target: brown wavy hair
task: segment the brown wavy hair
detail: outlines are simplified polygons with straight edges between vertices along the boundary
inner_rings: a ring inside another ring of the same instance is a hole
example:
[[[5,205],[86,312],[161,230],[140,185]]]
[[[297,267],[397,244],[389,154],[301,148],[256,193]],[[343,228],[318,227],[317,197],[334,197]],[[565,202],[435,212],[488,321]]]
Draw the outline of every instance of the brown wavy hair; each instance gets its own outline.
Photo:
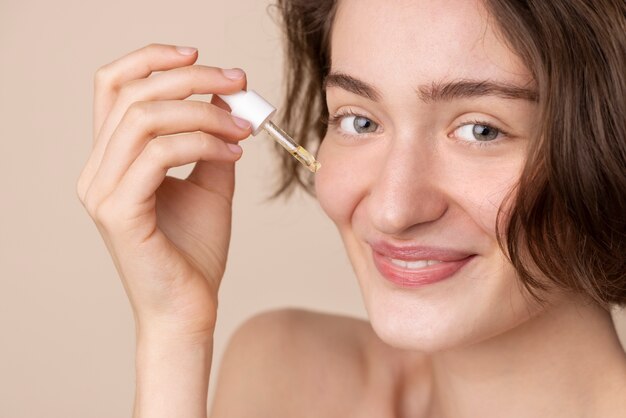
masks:
[[[626,307],[626,1],[620,0],[485,0],[485,4],[502,37],[527,65],[537,83],[540,112],[539,126],[516,189],[510,195],[512,204],[503,224],[504,211],[498,217],[500,244],[515,268],[523,285],[538,301],[542,301],[541,292],[554,287],[586,295],[607,309],[612,304]],[[286,67],[286,93],[283,105],[282,122],[306,148],[316,149],[326,134],[328,113],[323,83],[330,69],[330,36],[338,0],[276,0],[285,37]],[[313,195],[313,178],[289,155],[280,150],[282,173],[281,182],[275,195],[288,194],[299,185]],[[549,280],[538,280],[538,273]]]

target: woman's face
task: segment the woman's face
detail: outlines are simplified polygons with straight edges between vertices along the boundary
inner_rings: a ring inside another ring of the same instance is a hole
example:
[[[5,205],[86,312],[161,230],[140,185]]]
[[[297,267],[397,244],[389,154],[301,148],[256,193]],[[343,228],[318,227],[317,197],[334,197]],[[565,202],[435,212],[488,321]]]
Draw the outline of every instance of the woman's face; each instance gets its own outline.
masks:
[[[496,214],[521,173],[530,136],[537,120],[532,78],[528,70],[496,33],[493,21],[479,2],[464,0],[413,0],[386,2],[379,0],[341,0],[333,27],[331,72],[326,85],[328,110],[332,121],[318,154],[322,167],[316,177],[316,191],[323,209],[337,225],[358,278],[368,314],[378,336],[397,347],[434,351],[473,343],[504,332],[526,321],[540,310],[522,292],[513,268],[497,245]]]

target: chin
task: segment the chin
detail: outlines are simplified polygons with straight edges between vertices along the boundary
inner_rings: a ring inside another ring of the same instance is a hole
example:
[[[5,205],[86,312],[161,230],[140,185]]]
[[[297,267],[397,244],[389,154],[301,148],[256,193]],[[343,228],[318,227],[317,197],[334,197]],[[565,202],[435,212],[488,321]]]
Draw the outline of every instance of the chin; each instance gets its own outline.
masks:
[[[542,312],[542,308],[530,309],[522,297],[509,299],[509,303],[501,303],[502,298],[480,297],[478,292],[462,294],[453,291],[447,292],[440,299],[431,295],[421,297],[416,294],[390,291],[368,294],[365,299],[365,305],[373,330],[382,341],[395,348],[421,352],[429,354],[467,347],[492,339],[506,336]]]
[[[432,353],[470,346],[506,333],[526,322],[541,310],[531,308],[515,287],[513,278],[483,271],[471,277],[463,277],[414,290],[399,289],[389,285],[368,274],[360,276],[365,279],[361,283],[364,302],[372,328],[381,340],[394,348]]]
[[[436,319],[427,309],[414,308],[408,312],[402,312],[397,306],[392,309],[386,309],[378,306],[368,310],[370,322],[374,331],[381,340],[392,347],[405,350],[417,351],[425,353],[433,353],[447,350],[470,344],[481,339],[480,335],[467,335],[467,323],[463,326],[460,317],[457,321],[453,311],[443,317],[438,311]]]

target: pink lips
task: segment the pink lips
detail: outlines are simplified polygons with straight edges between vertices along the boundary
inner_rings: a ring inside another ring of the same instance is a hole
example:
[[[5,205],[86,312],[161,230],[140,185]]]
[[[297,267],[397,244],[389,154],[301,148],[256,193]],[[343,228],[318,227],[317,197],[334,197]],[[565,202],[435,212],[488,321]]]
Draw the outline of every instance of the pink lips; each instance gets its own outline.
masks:
[[[472,260],[475,254],[445,248],[418,246],[395,246],[383,241],[371,243],[374,263],[381,274],[389,281],[399,286],[407,288],[413,288],[437,282],[450,277]],[[391,259],[413,262],[421,260],[434,260],[441,262],[417,269],[400,266],[393,263]]]

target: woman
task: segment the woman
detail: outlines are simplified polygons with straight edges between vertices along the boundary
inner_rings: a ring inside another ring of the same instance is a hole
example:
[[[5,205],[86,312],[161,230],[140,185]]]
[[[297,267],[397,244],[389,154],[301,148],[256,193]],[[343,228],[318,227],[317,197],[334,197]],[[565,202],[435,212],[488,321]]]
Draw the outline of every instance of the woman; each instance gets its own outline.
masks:
[[[608,308],[626,304],[625,226],[626,154],[626,7],[623,0],[477,1],[281,0],[280,4],[288,40],[289,77],[286,120],[295,132],[321,142],[317,154],[322,166],[313,184],[321,206],[338,227],[359,282],[370,322],[300,311],[280,311],[257,316],[238,329],[225,355],[211,416],[216,417],[392,417],[626,417],[626,355],[619,344]],[[234,163],[242,154],[237,142],[251,134],[248,122],[230,116],[228,107],[215,96],[210,104],[181,100],[193,93],[231,94],[246,87],[244,72],[196,66],[196,49],[152,44],[101,68],[95,76],[94,149],[78,181],[78,195],[100,230],[125,285],[137,322],[137,370],[135,417],[205,417],[218,290],[228,252]],[[308,184],[291,160],[285,160],[285,191],[294,183]],[[198,161],[187,180],[164,177],[168,168]]]

